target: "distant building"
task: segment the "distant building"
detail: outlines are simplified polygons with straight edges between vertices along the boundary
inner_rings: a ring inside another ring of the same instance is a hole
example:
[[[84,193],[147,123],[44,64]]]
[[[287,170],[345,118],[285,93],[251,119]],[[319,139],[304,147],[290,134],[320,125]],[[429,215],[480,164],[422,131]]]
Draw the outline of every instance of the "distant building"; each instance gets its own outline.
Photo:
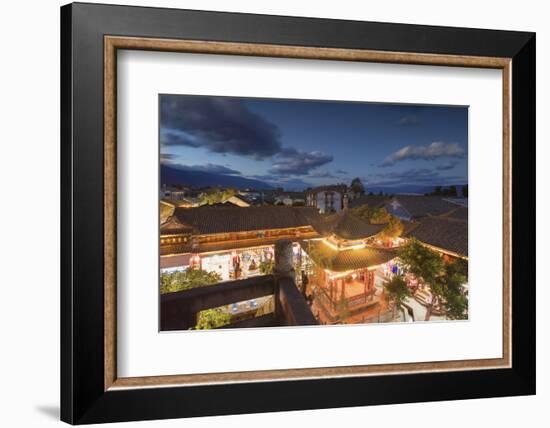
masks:
[[[251,205],[262,205],[265,203],[273,202],[272,197],[271,199],[267,196],[267,192],[263,191],[258,191],[247,189],[249,190],[243,190],[239,191],[237,196]]]
[[[296,206],[305,206],[305,194],[302,192],[286,192],[275,196],[274,205]]]
[[[306,205],[309,206],[316,207],[321,214],[330,213],[337,213],[344,209],[344,204],[347,203],[348,195],[347,196],[348,189],[345,184],[340,185],[320,186],[306,191]]]
[[[194,192],[190,189],[185,187],[180,187],[168,186],[165,184],[163,184],[159,191],[159,195],[161,200],[177,202],[180,201],[186,201],[188,202],[192,200],[196,192]]]

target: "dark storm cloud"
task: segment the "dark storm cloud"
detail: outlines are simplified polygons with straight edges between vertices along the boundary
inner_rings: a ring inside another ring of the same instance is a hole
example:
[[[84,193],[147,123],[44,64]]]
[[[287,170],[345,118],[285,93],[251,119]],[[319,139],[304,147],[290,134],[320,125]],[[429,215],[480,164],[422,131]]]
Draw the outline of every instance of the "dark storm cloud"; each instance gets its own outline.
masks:
[[[212,173],[218,174],[233,175],[241,175],[241,172],[227,167],[222,165],[209,163],[204,165],[191,165],[171,164],[174,168],[186,171],[194,171]]]
[[[203,147],[214,153],[228,153],[245,156],[256,159],[263,159],[274,155],[282,150],[279,127],[248,109],[241,99],[217,97],[181,96],[162,95],[160,100],[161,144],[166,145],[177,145],[195,147]]]
[[[173,154],[161,153],[160,156],[160,163],[163,164],[168,164],[172,163],[173,160],[177,158],[177,156]]]
[[[403,147],[395,152],[386,157],[380,166],[391,166],[398,162],[406,160],[416,160],[420,159],[425,160],[433,160],[438,158],[451,157],[461,157],[465,155],[465,151],[458,143],[434,142],[430,143],[432,144],[415,146],[410,145]]]
[[[284,175],[308,175],[313,170],[332,161],[334,156],[322,152],[316,151],[309,152],[301,151],[289,147],[281,150],[275,157],[272,167],[269,172],[273,174]]]

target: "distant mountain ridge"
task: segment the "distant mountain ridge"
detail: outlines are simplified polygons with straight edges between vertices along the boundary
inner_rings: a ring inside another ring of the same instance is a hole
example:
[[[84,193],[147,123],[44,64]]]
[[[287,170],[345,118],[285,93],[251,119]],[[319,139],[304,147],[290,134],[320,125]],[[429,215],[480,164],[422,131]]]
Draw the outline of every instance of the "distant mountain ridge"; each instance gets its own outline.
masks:
[[[436,185],[415,185],[413,184],[409,185],[405,185],[387,186],[375,186],[377,185],[369,186],[367,184],[366,189],[367,193],[372,191],[373,193],[377,193],[381,192],[389,194],[413,194],[422,195],[426,193],[430,193],[434,191]],[[461,196],[462,188],[465,184],[456,184],[457,192]],[[443,188],[447,188],[451,185],[444,185]]]
[[[161,165],[161,185],[186,185],[196,187],[233,187],[239,189],[253,188],[259,190],[270,190],[278,187],[259,180],[246,178],[238,175],[232,175],[194,170],[185,170],[165,165]],[[435,188],[435,185],[423,185],[407,184],[392,186],[374,185],[370,187],[367,183],[365,191],[376,193],[382,192],[389,194],[417,194],[421,195],[432,192]],[[463,184],[456,184],[457,190],[460,195]],[[445,184],[445,188],[450,187]]]
[[[230,175],[200,171],[184,170],[164,165],[161,165],[160,178],[162,185],[185,185],[197,187],[208,187],[212,186],[227,187],[233,187],[239,189],[253,188],[256,189],[271,189],[274,187],[259,180],[250,179],[235,175]]]

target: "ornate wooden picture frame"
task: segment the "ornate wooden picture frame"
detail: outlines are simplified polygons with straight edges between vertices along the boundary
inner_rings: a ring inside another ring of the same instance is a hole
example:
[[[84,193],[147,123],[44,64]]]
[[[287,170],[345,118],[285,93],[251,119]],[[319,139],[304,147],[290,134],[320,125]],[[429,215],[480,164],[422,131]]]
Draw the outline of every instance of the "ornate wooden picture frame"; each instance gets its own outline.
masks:
[[[360,22],[86,4],[70,4],[61,9],[62,238],[61,351],[62,420],[73,424],[349,406],[530,394],[535,393],[535,279],[535,209],[535,34],[529,33]],[[413,363],[140,377],[117,377],[116,232],[117,208],[116,132],[117,50],[135,50],[348,61],[489,68],[502,70],[503,180],[503,289],[502,358]]]

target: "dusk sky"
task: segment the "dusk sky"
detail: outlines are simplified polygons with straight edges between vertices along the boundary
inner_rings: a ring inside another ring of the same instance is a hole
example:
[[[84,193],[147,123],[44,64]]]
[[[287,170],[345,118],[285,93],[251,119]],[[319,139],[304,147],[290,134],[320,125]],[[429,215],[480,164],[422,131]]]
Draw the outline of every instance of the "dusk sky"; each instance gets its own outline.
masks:
[[[281,186],[288,190],[301,190],[306,187],[343,182],[349,184],[354,177],[360,177],[367,190],[383,188],[397,192],[416,187],[433,187],[438,186],[467,184],[468,108],[463,106],[452,107],[325,101],[316,101],[175,95],[160,95],[160,142],[161,164],[185,170],[194,170],[240,176],[260,180],[273,186]]]

